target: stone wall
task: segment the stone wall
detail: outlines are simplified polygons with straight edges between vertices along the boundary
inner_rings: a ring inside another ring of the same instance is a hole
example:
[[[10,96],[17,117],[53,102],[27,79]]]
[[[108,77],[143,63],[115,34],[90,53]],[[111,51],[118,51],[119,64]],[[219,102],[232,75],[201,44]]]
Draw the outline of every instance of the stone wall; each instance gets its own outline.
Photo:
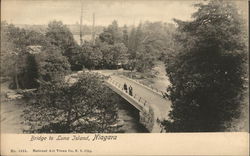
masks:
[[[140,123],[144,125],[146,129],[147,128],[149,131],[150,132],[151,132],[155,123],[154,114],[153,110],[150,106],[149,109],[150,110],[146,110],[140,111],[139,115],[140,113]]]

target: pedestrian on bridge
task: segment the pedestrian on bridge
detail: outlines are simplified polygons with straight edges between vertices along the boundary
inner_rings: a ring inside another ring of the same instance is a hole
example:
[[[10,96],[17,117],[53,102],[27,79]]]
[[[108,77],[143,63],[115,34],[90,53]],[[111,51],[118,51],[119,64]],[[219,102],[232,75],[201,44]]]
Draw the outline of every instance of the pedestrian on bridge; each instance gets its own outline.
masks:
[[[130,85],[129,88],[129,95],[133,96],[133,89]]]
[[[126,93],[127,93],[127,85],[128,84],[124,83],[124,87],[123,87]]]

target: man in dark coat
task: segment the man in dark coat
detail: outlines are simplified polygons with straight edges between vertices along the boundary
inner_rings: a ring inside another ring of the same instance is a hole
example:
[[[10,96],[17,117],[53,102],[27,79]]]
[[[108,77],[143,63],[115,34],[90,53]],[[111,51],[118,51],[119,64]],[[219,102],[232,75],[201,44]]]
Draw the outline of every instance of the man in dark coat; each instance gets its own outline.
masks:
[[[133,96],[133,89],[130,85],[129,88],[129,95]]]
[[[127,94],[127,85],[128,84],[124,83],[124,87],[123,87]]]

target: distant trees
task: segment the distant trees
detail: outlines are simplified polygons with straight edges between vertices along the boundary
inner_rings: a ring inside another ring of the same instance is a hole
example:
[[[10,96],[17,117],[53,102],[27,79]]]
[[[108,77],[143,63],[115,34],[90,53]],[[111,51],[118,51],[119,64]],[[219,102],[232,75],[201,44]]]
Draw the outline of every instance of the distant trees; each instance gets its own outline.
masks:
[[[179,45],[179,51],[167,60],[166,71],[172,85],[169,89],[170,93],[169,98],[172,102],[172,109],[169,115],[170,119],[163,122],[166,131],[177,132],[187,132],[224,131],[233,119],[239,117],[240,113],[240,108],[242,105],[246,79],[246,63],[247,59],[246,38],[246,33],[243,21],[240,16],[234,4],[229,2],[216,0],[212,0],[205,4],[197,4],[198,11],[193,14],[194,20],[189,22],[185,22],[177,20],[178,28],[178,33],[175,38]]]
[[[156,61],[159,60],[164,61],[169,53],[171,53],[174,51],[170,50],[174,47],[171,44],[173,38],[173,34],[175,34],[175,28],[173,25],[169,24],[164,24],[160,22],[156,22],[152,23],[151,22],[147,22],[139,24],[137,28],[133,27],[131,31],[130,32],[128,43],[128,51],[130,60],[129,67],[140,72],[143,72],[150,71],[155,64]]]
[[[136,70],[140,72],[146,72],[151,70],[157,60],[161,60],[164,61],[167,56],[167,53],[171,53],[174,45],[171,44],[173,36],[175,32],[175,27],[170,24],[164,24],[160,22],[151,23],[147,22],[140,24],[136,27],[129,28],[125,25],[124,27],[119,27],[117,21],[113,21],[110,25],[106,27],[96,40],[95,45],[85,42],[80,49],[81,49],[77,55],[75,55],[80,57],[75,57],[73,62],[77,62],[81,66],[93,69],[114,69],[124,67],[125,69]]]
[[[85,67],[89,69],[115,69],[122,66],[122,65],[127,63],[128,59],[127,56],[127,48],[124,44],[122,38],[122,32],[118,26],[118,24],[115,20],[113,23],[106,28],[104,30],[99,36],[96,40],[95,44],[93,46],[93,43],[86,42],[81,46],[79,51],[72,57],[75,64],[80,67]]]
[[[122,41],[127,48],[128,46],[129,38],[128,29],[128,28],[125,24],[124,27],[122,29]]]
[[[99,35],[100,42],[97,42],[99,47],[102,54],[102,61],[101,63],[104,68],[108,68],[110,69],[118,67],[119,65],[126,64],[127,62],[127,52],[128,50],[124,42],[125,36],[123,36],[127,34],[123,34],[122,30],[118,27],[118,25],[117,21],[113,21],[111,25],[109,25],[105,30],[104,28],[104,32]]]
[[[68,71],[70,67],[67,60],[62,54],[59,48],[50,44],[48,37],[47,39],[45,35],[34,31],[26,30],[18,28],[13,25],[10,25],[5,22],[1,22],[1,74],[7,76],[12,77],[14,81],[10,84],[12,88],[35,88],[39,86],[37,79],[51,80],[61,74],[66,74],[66,70]]]
[[[26,65],[36,64],[39,69],[33,71],[41,72],[43,73],[36,73],[32,81],[37,81],[37,79],[42,78],[48,80],[54,79],[50,76],[56,76],[58,72],[67,73],[68,69],[68,62],[70,65],[70,70],[80,70],[85,67],[91,69],[116,69],[122,67],[126,69],[135,70],[142,72],[149,71],[154,66],[154,62],[165,57],[166,50],[164,47],[166,43],[166,38],[172,38],[167,35],[165,30],[166,26],[161,23],[150,23],[148,22],[141,24],[136,28],[132,28],[132,30],[125,25],[123,28],[119,27],[117,21],[113,21],[110,25],[106,27],[96,40],[96,45],[86,42],[81,47],[76,43],[70,30],[60,21],[51,21],[48,25],[45,35],[39,32],[27,29],[21,29],[6,23],[1,23],[2,27],[1,32],[2,40],[1,44],[2,50],[1,56],[7,59],[1,59],[1,63],[5,65],[6,68],[2,68],[1,72],[9,76],[13,77],[13,88],[29,88],[31,87],[22,80],[27,80],[27,70],[34,70]],[[30,46],[38,46],[42,47],[40,51],[35,54],[30,54],[27,48]],[[53,70],[48,69],[45,70],[44,66],[50,66]],[[168,37],[161,37],[163,33]],[[54,72],[56,73],[45,74],[47,72]],[[32,87],[37,82],[32,82]],[[36,59],[38,56],[43,58]],[[34,60],[30,59],[34,56]],[[61,67],[57,67],[60,63]],[[43,54],[37,54],[41,52]]]
[[[111,25],[110,25],[106,28],[104,28],[103,33],[102,32],[99,36],[99,39],[103,42],[105,42],[109,44],[112,44],[117,43],[122,41],[122,33],[118,26],[118,25],[117,21],[113,21]]]
[[[105,86],[102,81],[103,78],[96,74],[87,73],[83,73],[79,78],[77,82],[73,84],[61,81],[46,82],[42,83],[38,90],[36,94],[35,102],[29,106],[26,110],[25,117],[27,124],[30,125],[30,129],[26,132],[33,133],[99,133],[116,132],[117,128],[116,124],[117,122],[117,109],[116,100],[114,93]]]
[[[75,46],[69,46],[71,50],[69,51],[67,56],[69,61],[71,65],[71,70],[80,70],[84,67],[91,69],[116,69],[122,67],[126,69],[135,70],[141,72],[146,72],[151,70],[157,60],[165,61],[168,53],[172,53],[173,46],[176,46],[172,42],[173,35],[175,32],[175,28],[173,24],[169,24],[158,22],[151,23],[149,22],[142,23],[135,27],[127,27],[125,24],[123,27],[119,27],[117,21],[113,21],[112,23],[105,28],[102,33],[100,33],[98,38],[96,38],[95,44],[86,41],[81,47]],[[61,23],[57,23],[50,27],[59,27],[59,29],[64,29],[59,32],[67,31]],[[70,42],[72,39],[72,37],[68,37]],[[57,38],[52,35],[51,39],[52,38]],[[66,37],[60,37],[63,38],[68,38]],[[59,43],[55,43],[58,45]],[[67,34],[69,33],[62,33]]]

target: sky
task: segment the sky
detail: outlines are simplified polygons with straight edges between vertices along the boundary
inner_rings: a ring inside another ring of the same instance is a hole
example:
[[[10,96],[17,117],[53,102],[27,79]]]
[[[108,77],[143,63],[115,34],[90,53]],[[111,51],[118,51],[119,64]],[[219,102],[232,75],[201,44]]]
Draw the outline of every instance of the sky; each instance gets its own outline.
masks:
[[[88,25],[92,24],[92,16],[95,12],[96,25],[106,25],[110,24],[113,20],[117,20],[120,26],[126,24],[131,25],[148,20],[149,21],[156,21],[171,22],[173,18],[176,18],[184,20],[191,20],[191,14],[196,10],[192,5],[195,1],[187,1],[157,0],[153,1],[139,0],[95,0],[89,1],[83,0],[83,23]],[[2,20],[5,20],[10,23],[17,24],[48,24],[49,21],[56,20],[60,20],[66,24],[74,24],[80,21],[81,4],[81,0],[13,0],[2,0],[1,12]]]
[[[196,0],[127,0],[82,0],[83,8],[83,24],[90,25],[92,24],[92,16],[95,12],[95,21],[96,25],[101,25],[105,26],[110,24],[113,20],[117,20],[119,25],[130,25],[137,24],[144,21],[157,21],[168,22],[173,23],[173,18],[184,20],[191,20],[192,13],[196,11],[196,8],[192,5],[200,1]],[[74,24],[80,21],[81,4],[81,0],[1,0],[1,19],[5,20],[9,23],[18,24],[47,24],[53,20],[61,20],[65,24]]]

